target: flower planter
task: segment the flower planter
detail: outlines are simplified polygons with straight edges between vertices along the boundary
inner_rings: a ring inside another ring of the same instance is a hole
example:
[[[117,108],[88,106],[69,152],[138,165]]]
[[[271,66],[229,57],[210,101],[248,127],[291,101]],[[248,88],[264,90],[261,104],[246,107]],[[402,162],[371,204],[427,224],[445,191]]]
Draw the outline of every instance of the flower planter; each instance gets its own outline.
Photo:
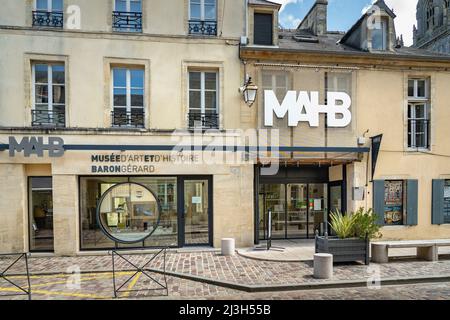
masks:
[[[361,261],[367,265],[369,264],[369,239],[363,240],[358,238],[346,239],[340,239],[336,237],[332,237],[316,236],[315,243],[315,253],[328,253],[333,255],[333,262],[350,262]]]

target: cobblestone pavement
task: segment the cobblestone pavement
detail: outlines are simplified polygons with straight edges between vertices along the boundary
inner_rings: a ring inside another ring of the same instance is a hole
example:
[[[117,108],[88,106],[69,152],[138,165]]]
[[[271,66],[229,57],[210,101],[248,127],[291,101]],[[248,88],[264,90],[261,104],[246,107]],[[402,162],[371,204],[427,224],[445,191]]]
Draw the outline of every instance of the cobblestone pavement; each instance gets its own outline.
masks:
[[[224,257],[214,252],[200,252],[182,253],[168,252],[167,257],[167,271],[247,285],[283,285],[320,283],[327,280],[317,280],[312,277],[313,270],[311,262],[279,262],[257,261],[239,256]],[[32,276],[33,297],[37,299],[51,298],[108,299],[112,297],[112,256],[101,256],[30,258],[29,263]],[[402,278],[426,276],[441,276],[450,275],[450,260],[446,257],[442,257],[440,262],[432,262],[409,260],[400,260],[381,265],[372,264],[370,269],[361,264],[335,265],[333,281],[357,280],[366,281],[376,270],[382,279],[391,278]],[[168,277],[169,298],[183,298],[252,297],[252,295],[239,291],[174,277]],[[117,258],[115,267],[120,273],[119,280],[124,281],[130,277],[129,269],[131,265],[124,260]],[[263,298],[278,297],[277,295],[302,299],[302,297],[308,298],[305,291],[295,293],[255,294]],[[70,282],[77,279],[65,273],[82,271],[80,289],[70,287]],[[137,266],[142,266],[148,259],[148,255],[125,256]],[[6,274],[23,274],[24,263],[22,258]],[[0,294],[18,291],[0,279]],[[125,287],[130,286],[134,289],[146,285],[142,275],[139,281],[130,281]],[[148,266],[157,269],[162,267],[162,259],[160,256]],[[363,289],[345,289],[350,297],[356,297]],[[4,270],[11,259],[0,259],[0,272]],[[385,294],[394,297],[399,287],[394,287]],[[384,294],[382,290],[366,292],[370,296]],[[448,284],[440,288],[444,297],[448,292]],[[25,278],[20,277],[15,279],[25,285]],[[429,291],[424,289],[424,297],[430,295]],[[125,296],[131,298],[136,294],[132,293]],[[156,275],[156,279],[162,279],[162,275]],[[52,272],[59,275],[46,275]],[[327,291],[333,297],[333,291]],[[334,291],[339,295],[340,289]],[[308,294],[314,293],[308,290]]]
[[[331,299],[336,300],[450,300],[450,282],[424,284],[389,286],[383,286],[379,289],[368,289],[367,287],[355,288],[324,289],[295,291],[289,291],[262,293],[247,293],[240,291],[172,277],[167,277],[169,290],[167,297],[163,291],[147,291],[118,294],[123,299],[166,299],[175,300],[184,299],[207,300],[327,300]],[[92,274],[82,275],[80,288],[70,287],[71,279],[66,275],[42,276],[32,278],[33,293],[32,300],[50,300],[73,299],[78,300],[91,299],[113,299],[112,274]],[[142,283],[130,284],[125,288],[143,288],[145,281]],[[0,299],[25,300],[27,296],[4,297]],[[4,287],[0,284],[0,294],[19,292],[12,289],[6,292]],[[119,276],[119,282],[127,279],[130,274]],[[13,278],[11,279],[20,283],[21,279]]]

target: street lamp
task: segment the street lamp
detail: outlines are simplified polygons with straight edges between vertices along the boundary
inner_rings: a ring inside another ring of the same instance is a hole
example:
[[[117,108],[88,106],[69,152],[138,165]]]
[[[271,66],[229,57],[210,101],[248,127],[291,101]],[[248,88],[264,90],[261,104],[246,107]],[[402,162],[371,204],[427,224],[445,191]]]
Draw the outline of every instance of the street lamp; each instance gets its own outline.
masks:
[[[244,86],[240,89],[241,93],[243,94],[245,103],[250,107],[253,105],[256,99],[258,88],[252,81],[251,77],[250,76]]]

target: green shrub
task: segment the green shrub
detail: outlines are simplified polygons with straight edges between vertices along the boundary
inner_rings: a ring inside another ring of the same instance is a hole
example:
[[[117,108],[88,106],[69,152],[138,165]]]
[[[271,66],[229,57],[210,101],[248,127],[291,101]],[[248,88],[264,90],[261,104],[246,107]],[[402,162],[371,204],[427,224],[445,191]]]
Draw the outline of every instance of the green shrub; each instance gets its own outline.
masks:
[[[330,215],[330,219],[331,219],[330,225],[331,227],[339,238],[344,239],[353,237],[354,233],[354,224],[353,217],[350,215],[345,215],[341,212],[338,209],[336,212],[332,212]]]
[[[380,227],[377,223],[377,215],[370,209],[366,211],[361,207],[359,210],[352,214],[354,222],[354,236],[363,239],[367,237],[370,239],[380,238],[382,236],[379,231]]]
[[[379,232],[380,227],[377,223],[377,215],[370,209],[366,211],[361,207],[358,211],[348,214],[344,214],[339,211],[333,212],[329,215],[331,220],[330,225],[333,230],[340,239],[357,238],[365,239],[367,237],[370,239],[379,238],[383,235]]]

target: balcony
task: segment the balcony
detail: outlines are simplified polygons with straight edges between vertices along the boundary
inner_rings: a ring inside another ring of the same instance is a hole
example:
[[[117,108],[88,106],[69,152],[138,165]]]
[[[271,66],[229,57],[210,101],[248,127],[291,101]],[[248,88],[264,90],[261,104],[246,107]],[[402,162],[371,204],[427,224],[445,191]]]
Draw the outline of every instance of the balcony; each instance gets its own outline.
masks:
[[[188,114],[189,129],[218,129],[219,127],[219,115],[214,113],[207,113],[209,114],[192,112]]]
[[[65,108],[60,108],[60,110],[31,110],[32,116],[32,123],[31,123],[33,127],[57,127],[62,128],[66,126],[65,121]]]
[[[64,16],[63,12],[56,11],[52,12],[44,11],[33,11],[32,16],[32,25],[36,27],[42,27],[59,28],[63,28],[64,20]]]
[[[143,110],[136,110],[128,111],[117,109],[111,112],[111,122],[113,127],[132,128],[144,128],[145,115]]]
[[[114,11],[112,16],[113,20],[112,22],[114,31],[131,32],[142,32],[142,12],[130,12]]]
[[[209,21],[193,20],[189,20],[189,34],[194,35],[202,35],[213,36],[217,36],[217,21]]]
[[[430,120],[424,120],[408,119],[408,148],[415,149],[430,149]]]

